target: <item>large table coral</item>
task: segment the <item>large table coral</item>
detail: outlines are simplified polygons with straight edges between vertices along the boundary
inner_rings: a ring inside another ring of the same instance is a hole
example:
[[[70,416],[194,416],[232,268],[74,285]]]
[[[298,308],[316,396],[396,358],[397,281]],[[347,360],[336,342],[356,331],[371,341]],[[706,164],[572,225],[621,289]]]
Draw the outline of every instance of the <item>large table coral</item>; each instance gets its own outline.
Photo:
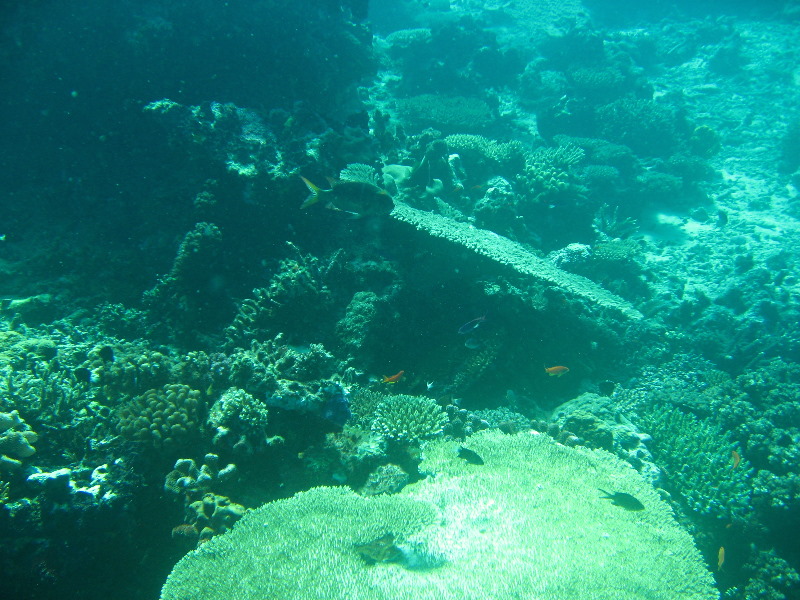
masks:
[[[318,487],[289,499],[269,503],[245,516],[230,533],[215,538],[183,558],[170,575],[162,591],[161,600],[201,598],[205,600],[316,599],[341,598],[410,600],[528,598],[543,600],[627,600],[634,598],[674,600],[710,600],[718,598],[712,579],[689,535],[675,523],[670,509],[633,469],[605,451],[567,448],[545,436],[524,433],[511,436],[489,430],[471,437],[468,446],[485,464],[458,458],[465,453],[456,442],[436,442],[427,446],[421,469],[432,476],[392,496],[360,497],[346,488]],[[639,510],[631,510],[614,499],[635,497]],[[610,500],[599,488],[612,494]]]

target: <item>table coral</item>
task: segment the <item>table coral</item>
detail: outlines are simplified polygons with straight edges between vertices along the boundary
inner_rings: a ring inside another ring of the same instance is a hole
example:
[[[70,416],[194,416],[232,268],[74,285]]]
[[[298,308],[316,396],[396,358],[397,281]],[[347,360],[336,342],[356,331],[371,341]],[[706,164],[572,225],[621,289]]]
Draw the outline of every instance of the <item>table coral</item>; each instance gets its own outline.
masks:
[[[470,464],[457,456],[459,442],[436,442],[426,447],[423,471],[436,475],[406,487],[398,494],[362,497],[345,488],[320,487],[248,512],[231,533],[216,537],[182,559],[169,576],[161,594],[162,600],[202,597],[207,600],[273,598],[292,600],[339,598],[417,600],[440,599],[444,589],[448,599],[536,597],[545,600],[600,598],[618,600],[647,597],[652,600],[713,600],[719,597],[712,578],[690,536],[676,524],[670,509],[636,472],[607,452],[566,448],[541,435],[486,432],[470,437],[469,448],[483,457],[485,465]],[[631,494],[646,507],[634,513],[604,500],[598,488]],[[364,553],[366,547],[376,547],[381,539],[386,552]]]

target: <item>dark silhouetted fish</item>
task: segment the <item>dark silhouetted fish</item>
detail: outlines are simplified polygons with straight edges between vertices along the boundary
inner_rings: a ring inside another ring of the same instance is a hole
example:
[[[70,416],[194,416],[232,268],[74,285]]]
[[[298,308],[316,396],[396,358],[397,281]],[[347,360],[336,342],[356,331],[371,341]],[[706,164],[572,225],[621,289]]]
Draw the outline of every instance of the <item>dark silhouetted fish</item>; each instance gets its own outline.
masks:
[[[478,465],[483,465],[484,462],[481,456],[474,451],[467,448],[463,446],[460,446],[458,452],[458,457],[463,459],[467,462],[471,464]]]
[[[636,511],[644,510],[644,505],[636,498],[628,493],[620,492],[610,493],[604,490],[598,488],[602,493],[606,494],[605,499],[610,499],[614,505],[619,506],[627,510]]]

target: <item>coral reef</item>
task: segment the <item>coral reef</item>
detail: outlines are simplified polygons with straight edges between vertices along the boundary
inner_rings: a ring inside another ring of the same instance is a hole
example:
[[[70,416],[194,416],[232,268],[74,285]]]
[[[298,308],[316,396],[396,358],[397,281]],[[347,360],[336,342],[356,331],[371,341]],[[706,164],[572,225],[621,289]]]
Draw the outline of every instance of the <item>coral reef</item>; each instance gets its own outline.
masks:
[[[668,476],[665,484],[668,489],[678,494],[688,509],[704,516],[741,522],[752,517],[752,473],[746,459],[733,470],[731,460],[731,451],[736,448],[729,436],[724,434],[713,422],[705,421],[673,407],[655,407],[639,416],[638,426],[653,437],[652,451],[657,463],[663,466]]]
[[[386,395],[376,407],[371,427],[373,432],[391,441],[405,444],[414,445],[441,434],[447,421],[446,413],[432,399],[421,396],[400,395]]]
[[[245,391],[237,388],[229,388],[214,402],[209,410],[207,424],[216,431],[213,440],[214,445],[222,446],[236,452],[251,453],[260,451],[266,448],[270,441],[266,433],[266,428],[268,421],[268,409],[266,403],[257,399]]]
[[[433,127],[446,133],[467,132],[482,132],[492,124],[493,115],[488,104],[478,98],[425,94],[404,99],[398,101],[398,109],[402,119],[409,129],[418,131],[428,127]]]
[[[309,589],[315,597],[336,598],[348,595],[364,598],[436,598],[446,588],[451,598],[502,597],[523,591],[549,598],[625,598],[646,592],[652,598],[711,600],[718,595],[692,539],[674,521],[669,508],[631,468],[605,452],[565,448],[540,435],[522,434],[514,436],[488,432],[471,437],[468,448],[482,457],[484,465],[471,464],[458,457],[455,441],[429,444],[422,469],[436,476],[408,486],[398,494],[363,497],[341,488],[316,488],[286,500],[269,503],[247,514],[229,534],[216,537],[178,563],[161,591],[163,600],[183,597],[189,588],[209,599],[229,597],[241,574],[250,577],[251,588],[244,598],[275,596],[283,598],[310,598]],[[602,498],[598,488],[633,494],[646,508],[635,514]],[[580,536],[587,543],[575,543],[575,521],[580,522]],[[536,502],[519,490],[536,490]],[[560,569],[565,564],[580,564],[580,569]],[[606,560],[612,553],[618,560]]]
[[[38,440],[38,436],[20,416],[18,411],[14,410],[8,413],[0,413],[0,473],[5,474],[19,470],[22,466],[22,459],[31,457],[36,451],[33,445]]]
[[[180,495],[194,495],[210,491],[217,485],[232,477],[236,472],[236,464],[230,463],[224,467],[220,467],[219,456],[215,454],[210,453],[205,455],[202,465],[198,468],[196,462],[192,459],[183,458],[176,461],[174,468],[166,477],[164,483],[164,489],[169,492]]]
[[[478,254],[489,258],[535,280],[550,285],[603,307],[608,308],[630,319],[639,319],[642,315],[627,302],[584,278],[566,273],[558,269],[549,262],[539,258],[516,243],[491,232],[474,228],[466,224],[456,222],[442,216],[418,210],[401,203],[397,203],[391,215],[396,219],[414,226],[417,230],[424,231],[435,237],[439,237],[469,249]]]
[[[129,440],[143,443],[145,447],[149,447],[158,451],[162,450],[171,453],[187,447],[199,437],[203,421],[204,408],[202,393],[182,384],[168,384],[159,389],[152,389],[121,407],[119,411],[119,432]]]

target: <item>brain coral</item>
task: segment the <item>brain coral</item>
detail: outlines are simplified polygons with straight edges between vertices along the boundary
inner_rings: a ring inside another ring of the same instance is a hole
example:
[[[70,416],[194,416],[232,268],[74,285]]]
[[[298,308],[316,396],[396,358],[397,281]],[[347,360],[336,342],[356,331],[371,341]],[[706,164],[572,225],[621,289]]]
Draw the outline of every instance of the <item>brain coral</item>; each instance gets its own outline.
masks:
[[[119,432],[128,439],[149,443],[156,449],[168,450],[182,446],[191,441],[196,435],[201,425],[201,392],[181,384],[168,384],[159,389],[152,389],[130,402],[121,409],[119,415]]]
[[[319,487],[287,499],[268,503],[244,516],[231,532],[214,538],[182,559],[169,576],[160,599],[257,600],[268,598],[291,600],[356,598],[360,600],[461,600],[535,598],[539,600],[631,600],[710,600],[719,598],[711,577],[689,535],[676,524],[669,508],[632,468],[605,451],[563,447],[542,435],[506,435],[492,431],[470,436],[468,446],[483,457],[484,465],[472,465],[457,457],[458,443],[442,441],[429,444],[421,470],[435,475],[388,496],[360,497],[346,488]],[[632,494],[644,504],[644,510],[630,511],[607,500],[597,488]]]

